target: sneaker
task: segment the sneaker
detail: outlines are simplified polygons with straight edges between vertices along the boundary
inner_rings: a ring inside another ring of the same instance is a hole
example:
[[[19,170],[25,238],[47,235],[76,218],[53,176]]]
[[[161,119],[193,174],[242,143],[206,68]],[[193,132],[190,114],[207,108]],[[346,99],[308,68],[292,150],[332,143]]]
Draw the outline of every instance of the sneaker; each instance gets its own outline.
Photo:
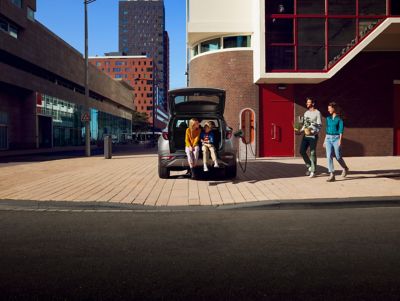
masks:
[[[215,162],[214,164],[214,168],[219,168],[219,166],[218,162]]]
[[[311,172],[311,167],[308,167],[308,168],[306,172],[306,176],[310,176]]]
[[[206,172],[208,171],[208,168],[206,164],[204,164],[204,170],[203,168],[204,172]]]
[[[335,180],[335,176],[332,172],[327,180],[327,182],[334,182]]]
[[[346,177],[348,173],[349,169],[347,166],[346,168],[344,168],[341,175],[342,177]]]
[[[316,176],[314,172],[310,172],[309,178],[315,178]]]

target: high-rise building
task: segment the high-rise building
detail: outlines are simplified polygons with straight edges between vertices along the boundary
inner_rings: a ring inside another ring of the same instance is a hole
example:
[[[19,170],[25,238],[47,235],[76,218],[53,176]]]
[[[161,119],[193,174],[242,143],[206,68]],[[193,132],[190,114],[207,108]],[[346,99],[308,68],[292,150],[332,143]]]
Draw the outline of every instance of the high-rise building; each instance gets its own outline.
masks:
[[[119,0],[119,52],[124,55],[134,56],[139,55],[145,55],[153,59],[156,68],[155,79],[155,85],[158,89],[159,93],[159,105],[166,109],[166,96],[168,89],[169,76],[168,67],[168,36],[165,30],[165,10],[163,0]]]

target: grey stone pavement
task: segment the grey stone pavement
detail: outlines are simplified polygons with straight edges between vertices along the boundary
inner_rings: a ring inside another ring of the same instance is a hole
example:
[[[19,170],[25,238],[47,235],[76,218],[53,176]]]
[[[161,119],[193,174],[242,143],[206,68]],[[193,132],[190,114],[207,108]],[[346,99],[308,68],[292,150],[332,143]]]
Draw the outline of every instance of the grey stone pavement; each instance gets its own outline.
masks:
[[[145,150],[141,152],[131,153],[124,152],[116,155],[110,160],[105,160],[102,156],[67,158],[61,157],[57,160],[45,161],[35,161],[0,163],[0,201],[28,201],[40,204],[52,203],[65,204],[108,205],[112,207],[121,207],[144,206],[143,208],[187,208],[243,206],[270,206],[286,204],[319,203],[378,201],[400,201],[400,157],[362,157],[346,158],[351,171],[347,178],[341,178],[339,169],[336,183],[326,183],[326,159],[319,159],[318,177],[311,179],[305,177],[305,166],[300,158],[257,159],[249,162],[246,173],[238,169],[238,178],[231,180],[222,178],[215,173],[195,181],[185,177],[182,172],[175,172],[170,179],[159,179],[157,172],[157,156],[153,151]]]

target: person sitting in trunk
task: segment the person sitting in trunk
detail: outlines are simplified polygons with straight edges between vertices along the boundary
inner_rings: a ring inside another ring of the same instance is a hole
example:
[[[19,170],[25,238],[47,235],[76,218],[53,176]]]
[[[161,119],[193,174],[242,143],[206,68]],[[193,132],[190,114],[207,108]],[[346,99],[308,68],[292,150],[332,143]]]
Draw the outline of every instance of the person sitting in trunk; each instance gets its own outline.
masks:
[[[185,151],[187,155],[189,165],[191,174],[193,178],[193,168],[197,165],[197,161],[199,157],[199,148],[200,132],[199,123],[198,119],[194,118],[192,118],[189,122],[189,126],[186,130],[185,137]]]
[[[212,131],[213,126],[213,122],[210,121],[205,123],[203,130],[201,133],[200,138],[202,144],[203,158],[204,171],[206,172],[208,171],[207,162],[209,157],[208,154],[209,152],[211,155],[211,157],[214,163],[214,167],[217,168],[219,167],[217,160],[214,144],[215,139],[214,138],[214,134]]]

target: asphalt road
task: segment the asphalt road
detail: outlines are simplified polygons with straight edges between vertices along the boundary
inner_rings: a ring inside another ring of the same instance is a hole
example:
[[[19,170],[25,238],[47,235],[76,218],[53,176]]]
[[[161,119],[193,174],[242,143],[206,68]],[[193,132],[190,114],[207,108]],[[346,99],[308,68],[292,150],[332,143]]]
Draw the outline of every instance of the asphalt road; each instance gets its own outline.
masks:
[[[258,300],[400,300],[400,208],[350,208],[342,209],[205,211],[189,212],[38,212],[0,211],[0,300],[7,300]]]

